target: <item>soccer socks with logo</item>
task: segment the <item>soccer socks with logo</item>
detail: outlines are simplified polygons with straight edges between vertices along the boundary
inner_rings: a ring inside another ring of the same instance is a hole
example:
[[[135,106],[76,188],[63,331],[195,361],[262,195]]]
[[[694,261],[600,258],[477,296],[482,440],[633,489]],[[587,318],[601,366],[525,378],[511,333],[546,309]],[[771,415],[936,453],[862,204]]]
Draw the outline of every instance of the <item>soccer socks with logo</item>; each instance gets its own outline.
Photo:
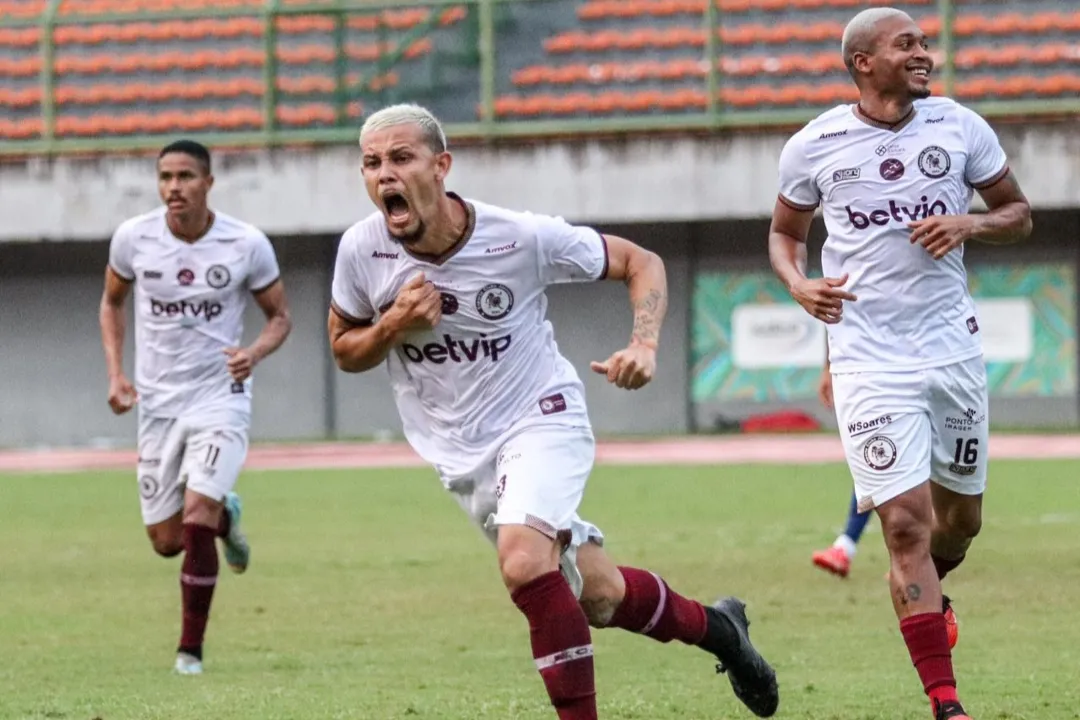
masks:
[[[706,609],[699,603],[688,599],[672,591],[660,577],[648,571],[625,567],[619,567],[626,586],[625,594],[608,625],[647,636],[664,643],[676,640],[689,645],[696,645],[703,640],[707,629]]]
[[[914,665],[934,708],[940,704],[951,701],[958,701],[945,620],[943,613],[921,613],[901,620],[900,628]]]
[[[202,658],[202,645],[219,569],[219,563],[215,539],[217,531],[213,528],[195,524],[183,524],[184,557],[181,569],[181,582],[183,613],[182,634],[178,651]]]
[[[588,621],[561,572],[553,571],[535,578],[512,593],[512,600],[528,620],[534,659],[560,720],[597,720],[592,642]]]

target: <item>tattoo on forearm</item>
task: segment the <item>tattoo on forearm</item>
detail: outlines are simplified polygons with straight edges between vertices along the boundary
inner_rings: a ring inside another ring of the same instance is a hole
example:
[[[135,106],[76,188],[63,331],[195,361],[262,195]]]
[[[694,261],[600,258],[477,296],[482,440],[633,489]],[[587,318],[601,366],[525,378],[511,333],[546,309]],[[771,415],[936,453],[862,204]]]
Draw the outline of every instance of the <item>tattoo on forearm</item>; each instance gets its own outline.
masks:
[[[643,298],[634,303],[634,313],[633,338],[640,341],[658,342],[660,329],[667,306],[666,293],[653,289]]]

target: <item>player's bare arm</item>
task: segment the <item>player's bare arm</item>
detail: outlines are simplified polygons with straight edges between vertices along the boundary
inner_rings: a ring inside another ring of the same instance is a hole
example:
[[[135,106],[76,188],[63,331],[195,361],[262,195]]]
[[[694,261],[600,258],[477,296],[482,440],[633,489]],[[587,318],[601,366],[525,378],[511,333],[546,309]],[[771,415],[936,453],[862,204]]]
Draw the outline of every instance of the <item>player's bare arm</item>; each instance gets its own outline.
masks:
[[[661,327],[666,313],[668,300],[665,266],[659,256],[625,239],[616,236],[604,235],[607,244],[609,261],[607,279],[623,281],[628,287],[634,318],[631,340],[628,347],[615,353],[604,362],[594,362],[590,365],[593,371],[607,376],[608,381],[623,389],[639,389],[650,381],[655,373],[656,357]]]
[[[828,352],[826,352],[823,369],[818,384],[818,398],[827,409],[833,409],[834,405],[833,386],[831,370],[831,364],[828,356]]]
[[[941,259],[968,240],[975,240],[992,244],[1009,244],[1021,241],[1030,236],[1032,229],[1030,205],[1013,173],[1008,170],[1003,176],[991,185],[976,189],[988,207],[988,213],[932,216],[909,224],[912,229],[911,242],[920,244],[936,259]]]
[[[338,366],[343,371],[353,373],[364,372],[380,365],[398,342],[402,334],[408,331],[434,328],[441,319],[441,296],[432,283],[426,280],[423,273],[419,273],[403,286],[396,297],[394,304],[374,323],[352,318],[332,304],[328,319],[328,332],[333,355]]]
[[[848,279],[846,274],[838,278],[809,279],[806,275],[807,261],[806,241],[814,214],[814,209],[799,208],[779,197],[774,209],[769,235],[769,252],[771,265],[794,299],[812,316],[829,324],[838,323],[842,317],[842,301],[857,301],[856,295],[841,289]]]
[[[109,381],[108,400],[110,407],[115,414],[123,414],[133,407],[137,398],[137,394],[133,386],[124,373],[122,360],[124,339],[126,326],[125,317],[125,305],[132,283],[118,275],[111,267],[107,267],[105,273],[105,283],[99,311],[99,320]]]
[[[227,366],[230,373],[236,382],[243,382],[250,376],[255,366],[282,345],[290,333],[292,325],[283,282],[279,278],[268,287],[253,294],[254,298],[266,317],[267,321],[259,335],[248,348],[228,348],[224,351],[228,357]]]

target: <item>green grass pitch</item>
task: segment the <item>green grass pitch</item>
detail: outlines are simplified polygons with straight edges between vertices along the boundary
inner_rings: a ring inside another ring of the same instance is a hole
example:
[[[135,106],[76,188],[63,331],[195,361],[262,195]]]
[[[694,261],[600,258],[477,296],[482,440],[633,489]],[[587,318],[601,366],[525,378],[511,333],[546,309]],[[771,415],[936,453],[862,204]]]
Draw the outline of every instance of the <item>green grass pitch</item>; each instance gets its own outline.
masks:
[[[236,578],[223,567],[206,643],[206,675],[180,678],[170,673],[179,625],[178,561],[154,557],[141,527],[134,473],[0,476],[0,719],[131,720],[534,719],[554,718],[531,660],[526,625],[501,586],[492,549],[427,470],[246,472],[239,485],[254,556],[248,574]],[[712,467],[599,467],[590,482],[581,514],[601,526],[615,560],[655,570],[682,593],[708,601],[723,593],[747,600],[753,640],[777,668],[782,695],[778,719],[849,720],[929,718],[929,709],[900,637],[883,578],[887,560],[875,519],[865,536],[850,579],[839,581],[811,567],[810,551],[830,543],[843,520],[851,486],[840,465],[803,467],[757,465]],[[1080,462],[998,462],[992,467],[984,527],[965,565],[946,581],[960,619],[961,638],[955,654],[961,697],[977,720],[1062,720],[1080,715]],[[594,632],[600,718],[626,720],[750,719],[703,652],[610,630]]]

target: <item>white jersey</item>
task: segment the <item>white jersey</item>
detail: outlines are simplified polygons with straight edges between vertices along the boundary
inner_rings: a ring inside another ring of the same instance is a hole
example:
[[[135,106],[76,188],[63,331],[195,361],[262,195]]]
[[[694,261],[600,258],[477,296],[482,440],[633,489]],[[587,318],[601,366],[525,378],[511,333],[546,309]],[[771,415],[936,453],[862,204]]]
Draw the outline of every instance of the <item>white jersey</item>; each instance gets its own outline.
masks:
[[[243,317],[248,293],[265,290],[280,278],[274,250],[266,236],[254,227],[217,211],[211,230],[193,244],[176,238],[167,227],[164,207],[124,222],[116,231],[110,243],[109,263],[115,274],[135,284],[135,382],[139,395],[140,414],[150,417],[178,417],[188,411],[214,408],[224,404],[250,406],[251,380],[235,384],[227,370],[224,348],[239,346],[243,330]]]
[[[1006,156],[993,130],[979,115],[949,99],[935,98],[915,101],[913,119],[896,132],[871,126],[856,117],[852,105],[843,105],[823,113],[792,137],[783,148],[779,168],[781,201],[799,209],[812,209],[821,203],[828,236],[822,251],[822,270],[826,277],[850,276],[846,288],[859,299],[845,304],[841,322],[827,326],[831,368],[836,372],[924,369],[962,361],[982,354],[975,305],[968,291],[962,246],[937,261],[923,247],[911,244],[909,222],[935,215],[968,213],[975,188],[990,186],[1007,174]]]
[[[437,264],[414,256],[389,235],[382,214],[375,213],[346,230],[339,247],[332,289],[334,310],[353,323],[370,323],[392,305],[402,285],[422,271],[442,294],[442,320],[433,330],[412,332],[388,355],[387,364],[406,437],[415,450],[447,479],[471,472],[494,453],[508,433],[529,423],[562,422],[588,427],[583,386],[573,366],[558,352],[551,324],[546,319],[546,286],[557,283],[600,280],[607,274],[607,248],[602,236],[591,228],[572,226],[561,219],[512,211],[451,196],[467,207],[471,229],[450,255]]]

